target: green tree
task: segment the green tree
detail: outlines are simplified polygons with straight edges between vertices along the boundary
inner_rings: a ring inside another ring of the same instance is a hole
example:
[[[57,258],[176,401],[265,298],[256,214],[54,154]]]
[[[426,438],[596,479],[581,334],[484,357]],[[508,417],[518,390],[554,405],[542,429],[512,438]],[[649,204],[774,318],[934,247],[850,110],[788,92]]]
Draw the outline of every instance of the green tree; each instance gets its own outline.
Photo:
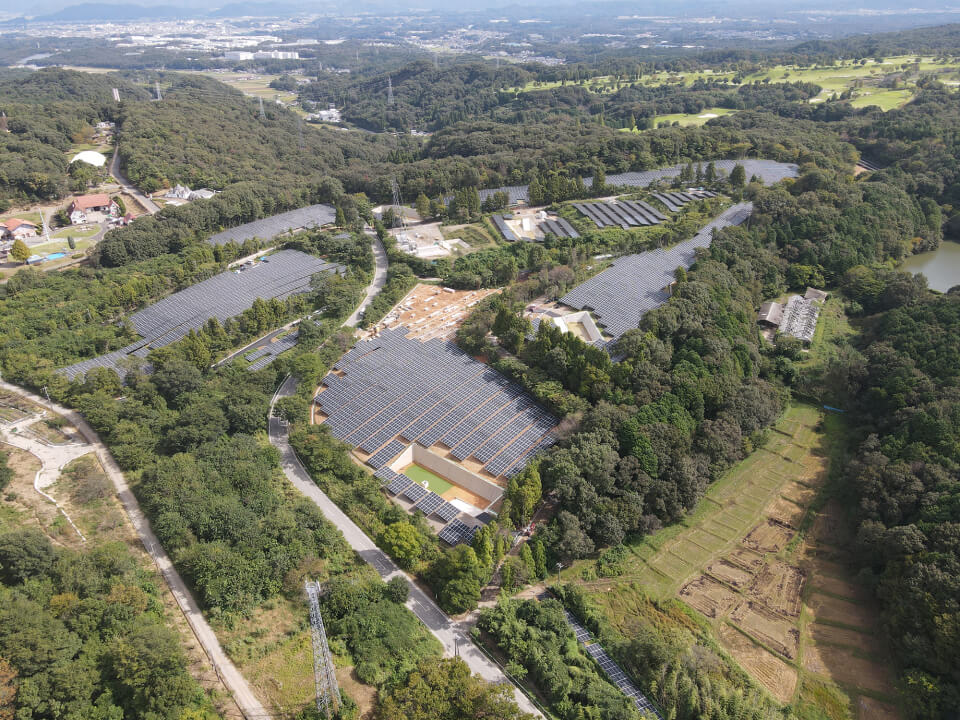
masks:
[[[422,548],[419,534],[417,530],[410,522],[400,521],[388,525],[381,537],[381,544],[386,552],[392,556],[402,567],[411,568],[421,555]]]
[[[737,163],[731,171],[729,179],[731,186],[738,189],[742,189],[746,183],[746,175],[744,165]]]
[[[377,720],[463,720],[469,718],[487,718],[499,720],[529,720],[533,718],[519,709],[513,697],[512,685],[488,683],[479,677],[471,674],[467,665],[460,658],[444,658],[437,660],[431,659],[422,661],[416,670],[407,677],[405,681],[382,694],[375,716]]]
[[[71,250],[75,250],[76,248],[76,242],[73,236],[68,236],[67,240],[68,244],[68,246]]]
[[[29,257],[30,257],[31,253],[28,247],[22,238],[16,238],[10,251],[10,256],[16,261],[24,264]]]
[[[430,217],[430,200],[422,191],[417,197],[415,201],[415,208],[419,216],[423,219]]]

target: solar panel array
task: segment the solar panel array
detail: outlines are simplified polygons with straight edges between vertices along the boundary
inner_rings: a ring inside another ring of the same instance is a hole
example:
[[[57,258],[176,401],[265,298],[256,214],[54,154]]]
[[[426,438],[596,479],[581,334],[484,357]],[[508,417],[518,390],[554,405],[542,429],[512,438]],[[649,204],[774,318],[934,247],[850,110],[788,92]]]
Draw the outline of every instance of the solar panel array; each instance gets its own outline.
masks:
[[[798,177],[798,168],[796,164],[759,159],[741,159],[739,160],[714,160],[714,166],[718,173],[730,173],[736,164],[742,165],[748,179],[755,175],[763,180],[765,184],[770,185],[787,178]],[[654,182],[662,180],[671,180],[681,174],[686,165],[679,164],[671,167],[652,170],[606,175],[606,185],[621,187],[646,187]],[[480,190],[478,194],[482,202],[497,192],[507,192],[510,206],[529,202],[528,186],[506,186],[498,188]],[[584,177],[585,187],[592,187],[593,177]],[[701,172],[706,170],[709,160],[698,163]],[[445,202],[449,203],[453,196],[445,197]]]
[[[208,242],[215,245],[221,245],[232,241],[240,245],[247,240],[257,238],[268,240],[289,231],[322,226],[334,222],[336,213],[332,206],[324,204],[318,204],[281,213],[225,230],[208,238]]]
[[[58,372],[71,378],[86,372],[93,367],[109,367],[119,370],[119,361],[131,354],[143,357],[153,348],[165,346],[183,338],[192,330],[199,330],[212,318],[218,319],[221,323],[240,314],[252,305],[256,299],[283,299],[309,290],[312,275],[324,272],[345,272],[344,266],[294,250],[282,250],[267,257],[253,267],[240,271],[227,271],[175,293],[132,315],[130,319],[133,326],[143,339],[119,351],[63,368]]]
[[[248,368],[249,371],[255,371],[267,366],[281,354],[294,347],[297,343],[299,332],[295,331],[279,340],[267,344],[245,355],[245,359],[252,363]]]
[[[405,337],[408,329],[400,327],[383,331],[379,336],[356,344],[334,367],[344,375],[330,374],[324,379],[325,388],[315,399],[335,437],[373,454],[368,462],[376,469],[390,462],[412,441],[426,447],[440,443],[450,448],[453,459],[477,458],[492,475],[509,477],[520,472],[531,456],[555,442],[548,433],[559,421],[537,405],[531,397],[494,370],[459,350],[453,343],[436,339],[423,342]]]
[[[741,224],[752,212],[752,203],[740,203],[729,208],[699,231],[695,236],[668,249],[661,248],[643,253],[628,255],[615,260],[610,267],[578,286],[561,298],[563,304],[579,309],[591,310],[608,333],[615,339],[631,329],[638,327],[640,320],[646,312],[666,302],[669,297],[669,287],[674,280],[674,272],[679,267],[689,268],[694,262],[696,249],[710,246],[714,229]]]
[[[510,242],[516,242],[520,239],[507,224],[503,216],[495,214],[491,216],[491,220],[504,239]]]
[[[601,645],[595,643],[592,635],[577,619],[573,614],[565,610],[566,619],[575,633],[577,640],[597,663],[608,677],[629,699],[633,701],[638,710],[647,717],[653,717],[663,720],[662,716],[657,708],[653,704],[634,684],[624,671],[606,652]]]
[[[541,222],[539,226],[540,230],[546,234],[552,234],[558,237],[577,238],[581,236],[574,227],[564,218],[560,218],[556,220],[547,219]]]
[[[471,526],[458,519],[454,519],[438,532],[438,538],[452,546],[463,543],[470,543],[478,528],[477,526]]]
[[[659,211],[647,202],[619,200],[615,202],[576,203],[574,207],[593,221],[600,228],[611,226],[619,226],[625,229],[631,227],[656,225],[668,219]],[[708,191],[692,190],[685,192],[653,193],[652,196],[661,202],[671,211],[677,211],[684,205],[695,200],[716,197],[715,193]]]

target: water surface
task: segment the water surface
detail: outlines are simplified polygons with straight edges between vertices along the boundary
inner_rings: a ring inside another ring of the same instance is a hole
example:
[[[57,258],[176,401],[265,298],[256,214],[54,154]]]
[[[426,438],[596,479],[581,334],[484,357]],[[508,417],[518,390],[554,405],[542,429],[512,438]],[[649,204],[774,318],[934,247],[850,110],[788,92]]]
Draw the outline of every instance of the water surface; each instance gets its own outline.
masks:
[[[920,253],[909,257],[901,264],[900,269],[916,274],[922,272],[926,277],[930,288],[944,292],[948,291],[952,287],[960,284],[960,243],[944,241],[937,250]]]

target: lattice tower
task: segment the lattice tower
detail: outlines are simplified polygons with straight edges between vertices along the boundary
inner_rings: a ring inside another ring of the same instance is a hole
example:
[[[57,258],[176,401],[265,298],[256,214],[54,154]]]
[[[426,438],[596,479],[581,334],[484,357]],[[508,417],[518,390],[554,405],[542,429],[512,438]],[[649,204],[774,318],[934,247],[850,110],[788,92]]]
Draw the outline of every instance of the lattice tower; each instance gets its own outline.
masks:
[[[313,581],[305,581],[305,590],[309,605],[313,645],[315,685],[317,709],[324,714],[328,720],[340,710],[340,694],[334,666],[327,642],[325,630],[319,607],[319,584]]]

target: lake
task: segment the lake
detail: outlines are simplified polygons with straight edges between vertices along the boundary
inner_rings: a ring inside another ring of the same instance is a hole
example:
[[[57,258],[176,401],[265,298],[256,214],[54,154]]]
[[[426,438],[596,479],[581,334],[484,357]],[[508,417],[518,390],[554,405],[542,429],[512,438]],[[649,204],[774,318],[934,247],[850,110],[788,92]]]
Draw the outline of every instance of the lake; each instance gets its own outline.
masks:
[[[923,273],[926,277],[930,288],[944,292],[955,286],[960,284],[960,243],[944,241],[937,250],[920,253],[909,257],[900,265],[899,269],[915,273]]]

